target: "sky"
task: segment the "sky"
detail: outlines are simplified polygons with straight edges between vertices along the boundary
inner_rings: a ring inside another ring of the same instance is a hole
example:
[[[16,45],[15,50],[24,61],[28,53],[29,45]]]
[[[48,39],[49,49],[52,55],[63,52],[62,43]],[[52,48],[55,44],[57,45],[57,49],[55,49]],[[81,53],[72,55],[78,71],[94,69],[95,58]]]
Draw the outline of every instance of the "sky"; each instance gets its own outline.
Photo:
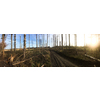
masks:
[[[37,47],[36,46],[36,34],[31,34],[26,34],[26,48],[28,48],[29,46],[29,35],[30,35],[30,47]],[[23,48],[24,42],[23,43],[24,39],[24,34],[16,34],[16,48],[20,48],[20,35],[21,37],[21,48]],[[84,46],[84,34],[77,34],[77,46]],[[5,41],[7,45],[8,46],[4,49],[11,49],[11,34],[7,34],[6,33],[7,37]],[[52,47],[53,45],[53,34],[48,34],[48,46]],[[71,46],[75,46],[75,42],[73,41],[75,41],[74,34],[70,34],[70,44]],[[86,44],[90,44],[91,42],[90,36],[92,35],[88,34],[85,34],[85,40]],[[46,47],[47,41],[47,34],[44,34],[44,44]],[[97,42],[97,38],[93,36],[92,43],[92,44],[96,44]],[[42,43],[41,44],[43,43],[42,38],[43,34],[37,34],[37,39],[38,39],[40,35],[40,39]],[[63,36],[63,45],[66,45],[66,38],[64,33]],[[58,42],[59,41],[61,41],[61,34],[56,34],[56,38],[58,35]],[[68,33],[67,36],[67,45],[69,45]],[[1,40],[2,34],[0,34],[0,42],[2,42],[2,38]],[[14,33],[13,35],[13,49],[14,47]],[[58,43],[58,47],[60,45],[59,42]]]
[[[22,49],[23,47],[24,43],[23,45],[24,41],[23,43],[24,39],[24,34],[16,34],[16,48],[20,48],[20,35],[21,37],[21,45]],[[30,34],[30,46],[31,48],[33,44],[33,47],[36,47],[36,34]],[[4,49],[10,49],[11,47],[11,34],[7,34],[7,37],[5,43],[6,41],[7,47]],[[26,48],[29,47],[29,34],[26,34]],[[47,35],[46,33],[44,36],[45,37],[44,42],[45,45],[47,42]],[[2,38],[1,40],[2,37],[2,34],[0,34],[0,42],[2,42]],[[13,49],[14,47],[14,33],[13,35]],[[42,34],[40,34],[40,38],[42,41]],[[37,38],[39,38],[39,34],[37,34]],[[53,35],[51,33],[49,36],[48,34],[49,37]],[[49,41],[48,40],[48,45],[50,45]]]

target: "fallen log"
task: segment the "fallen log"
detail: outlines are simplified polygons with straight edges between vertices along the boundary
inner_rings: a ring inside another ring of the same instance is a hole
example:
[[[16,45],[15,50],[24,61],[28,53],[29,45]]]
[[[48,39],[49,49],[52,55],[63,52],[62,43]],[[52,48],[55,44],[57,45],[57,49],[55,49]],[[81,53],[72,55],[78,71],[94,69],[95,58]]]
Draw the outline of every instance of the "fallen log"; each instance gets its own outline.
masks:
[[[100,62],[100,59],[93,57],[89,55],[85,54],[85,56],[92,59]]]

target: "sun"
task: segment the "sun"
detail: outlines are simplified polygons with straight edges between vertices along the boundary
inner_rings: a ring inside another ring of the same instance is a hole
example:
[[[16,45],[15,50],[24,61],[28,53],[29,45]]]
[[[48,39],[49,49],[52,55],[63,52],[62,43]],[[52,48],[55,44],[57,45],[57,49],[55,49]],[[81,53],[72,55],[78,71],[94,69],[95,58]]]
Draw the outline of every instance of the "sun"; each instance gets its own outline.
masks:
[[[94,46],[97,44],[97,39],[94,37],[93,37],[91,42],[93,43],[91,43],[93,47]]]

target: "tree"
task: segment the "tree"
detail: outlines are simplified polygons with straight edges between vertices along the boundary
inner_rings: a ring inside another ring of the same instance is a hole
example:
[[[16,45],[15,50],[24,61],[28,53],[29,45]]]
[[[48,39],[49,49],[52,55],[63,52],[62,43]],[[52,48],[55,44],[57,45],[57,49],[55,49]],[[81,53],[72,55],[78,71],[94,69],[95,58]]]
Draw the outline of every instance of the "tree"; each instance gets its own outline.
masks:
[[[14,51],[16,51],[16,34],[14,34]]]
[[[29,51],[30,49],[30,33],[29,35]]]
[[[26,47],[26,34],[24,34],[24,57],[25,59],[25,55]]]
[[[67,49],[67,34],[65,34],[66,46]]]
[[[78,35],[74,34],[75,38],[75,48],[77,45],[77,36]]]
[[[62,48],[63,46],[63,34],[61,34],[62,40]]]
[[[75,43],[76,55],[77,53],[77,48],[76,50],[77,46],[77,34],[74,34],[75,38]]]
[[[37,47],[37,33],[36,35],[36,49]]]
[[[69,50],[70,48],[70,33],[69,35]]]
[[[3,57],[4,59],[4,38],[5,34],[2,34],[2,45]]]
[[[47,35],[47,48],[48,46],[48,33]]]
[[[12,38],[13,34],[11,34],[11,52],[12,50]]]

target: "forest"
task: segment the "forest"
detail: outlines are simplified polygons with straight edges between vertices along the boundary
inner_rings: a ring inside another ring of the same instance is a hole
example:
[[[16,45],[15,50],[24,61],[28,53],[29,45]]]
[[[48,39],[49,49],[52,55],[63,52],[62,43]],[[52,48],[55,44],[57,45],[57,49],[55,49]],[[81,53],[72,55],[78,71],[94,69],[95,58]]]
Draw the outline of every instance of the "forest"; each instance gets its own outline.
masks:
[[[100,34],[90,34],[88,38],[86,34],[81,35],[84,37],[80,37],[76,34],[33,34],[35,35],[29,34],[24,34],[20,35],[19,33],[18,37],[17,34],[0,34],[1,35],[0,50],[0,66],[3,67],[99,67],[100,65]],[[10,41],[8,42],[11,44],[6,44],[8,43],[7,40],[8,36]],[[15,37],[17,36],[17,38]]]

